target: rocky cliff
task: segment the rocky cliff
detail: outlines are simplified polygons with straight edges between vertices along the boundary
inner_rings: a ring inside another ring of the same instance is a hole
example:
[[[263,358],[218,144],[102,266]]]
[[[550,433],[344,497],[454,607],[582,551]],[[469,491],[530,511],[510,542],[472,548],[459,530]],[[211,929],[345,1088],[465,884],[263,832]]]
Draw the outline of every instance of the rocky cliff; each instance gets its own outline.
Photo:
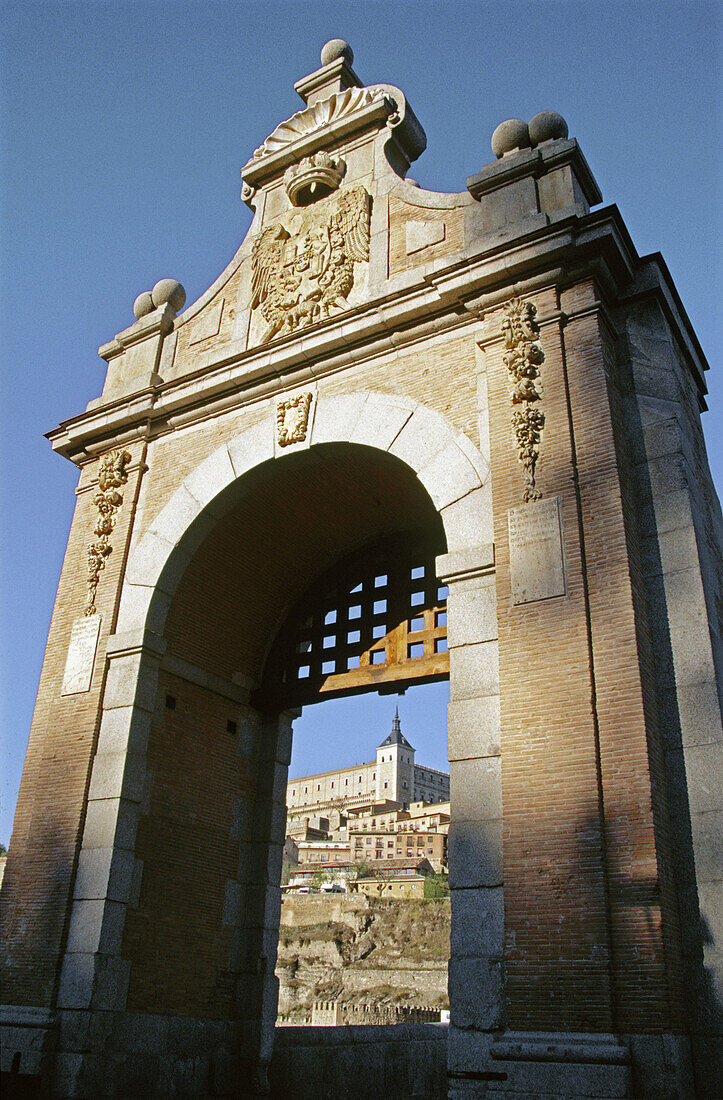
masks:
[[[447,1007],[447,964],[449,956],[450,910],[449,900],[422,901],[368,898],[357,894],[284,897],[281,917],[277,971],[280,982],[279,1014],[289,1019],[309,1015],[313,1001],[338,1000],[348,1003],[380,1005],[405,1004]]]

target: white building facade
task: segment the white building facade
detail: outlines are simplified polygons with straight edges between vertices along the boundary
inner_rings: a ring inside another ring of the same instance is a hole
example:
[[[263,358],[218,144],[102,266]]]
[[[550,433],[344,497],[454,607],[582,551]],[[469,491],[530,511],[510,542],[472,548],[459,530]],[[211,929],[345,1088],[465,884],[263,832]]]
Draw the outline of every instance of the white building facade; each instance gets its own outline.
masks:
[[[406,809],[413,802],[441,802],[449,799],[449,774],[415,763],[415,749],[402,734],[397,710],[389,734],[377,749],[375,760],[350,767],[302,777],[290,781],[287,785],[287,807],[290,821],[308,815],[317,815],[333,809],[350,809],[372,803],[393,802]]]

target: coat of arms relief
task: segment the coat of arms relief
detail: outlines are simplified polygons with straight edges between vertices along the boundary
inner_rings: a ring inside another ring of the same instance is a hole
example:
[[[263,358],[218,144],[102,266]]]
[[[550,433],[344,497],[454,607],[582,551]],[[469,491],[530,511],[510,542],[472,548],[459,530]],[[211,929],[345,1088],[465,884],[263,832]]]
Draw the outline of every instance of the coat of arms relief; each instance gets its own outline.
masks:
[[[329,195],[328,168],[323,178],[319,164],[319,191],[323,196],[314,201],[314,182],[308,185],[309,205],[263,230],[254,243],[252,251],[252,309],[258,308],[267,325],[259,340],[264,343],[276,336],[285,335],[344,310],[355,280],[355,264],[369,261],[371,195],[361,183]],[[298,171],[290,178],[298,185]],[[314,176],[313,165],[304,175]],[[292,190],[287,180],[287,191],[291,199]]]

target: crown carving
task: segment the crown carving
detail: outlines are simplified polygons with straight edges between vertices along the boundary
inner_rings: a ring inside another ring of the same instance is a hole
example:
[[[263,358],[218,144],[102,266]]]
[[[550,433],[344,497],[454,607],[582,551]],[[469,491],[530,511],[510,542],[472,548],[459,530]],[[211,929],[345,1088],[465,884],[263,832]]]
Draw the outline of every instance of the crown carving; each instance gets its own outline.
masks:
[[[298,163],[289,167],[284,176],[284,185],[288,198],[293,206],[305,206],[331,193],[338,188],[346,171],[346,162],[340,157],[334,157],[323,151],[305,158]]]

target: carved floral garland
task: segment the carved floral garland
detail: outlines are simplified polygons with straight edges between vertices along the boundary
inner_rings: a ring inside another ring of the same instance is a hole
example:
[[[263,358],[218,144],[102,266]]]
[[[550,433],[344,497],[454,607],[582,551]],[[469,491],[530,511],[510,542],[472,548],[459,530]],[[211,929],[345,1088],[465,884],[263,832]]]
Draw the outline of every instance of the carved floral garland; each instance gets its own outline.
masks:
[[[87,584],[89,593],[84,615],[89,616],[96,613],[95,600],[100,574],[105,567],[105,560],[112,552],[110,536],[115,526],[118,511],[123,502],[123,497],[117,490],[129,480],[126,468],[132,457],[128,451],[116,448],[102,456],[99,465],[99,490],[92,499],[98,510],[98,516],[93,532],[97,540],[89,544],[87,553],[88,561]]]
[[[542,495],[535,485],[535,470],[540,451],[541,433],[545,424],[545,414],[534,403],[540,401],[542,396],[539,367],[544,360],[544,353],[538,341],[539,328],[535,321],[537,310],[534,304],[515,298],[506,307],[502,325],[505,347],[503,359],[512,383],[510,398],[513,405],[521,406],[513,411],[511,419],[517,445],[518,458],[525,472],[525,484],[523,499],[527,502],[538,500]]]

